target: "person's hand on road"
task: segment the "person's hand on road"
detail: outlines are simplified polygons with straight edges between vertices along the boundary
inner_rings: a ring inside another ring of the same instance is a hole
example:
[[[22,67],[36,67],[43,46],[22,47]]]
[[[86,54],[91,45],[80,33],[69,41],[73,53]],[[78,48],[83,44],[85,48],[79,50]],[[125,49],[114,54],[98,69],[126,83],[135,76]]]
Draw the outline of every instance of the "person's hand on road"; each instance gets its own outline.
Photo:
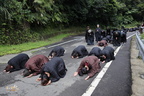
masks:
[[[78,72],[76,72],[75,71],[74,76],[77,76],[78,74]]]

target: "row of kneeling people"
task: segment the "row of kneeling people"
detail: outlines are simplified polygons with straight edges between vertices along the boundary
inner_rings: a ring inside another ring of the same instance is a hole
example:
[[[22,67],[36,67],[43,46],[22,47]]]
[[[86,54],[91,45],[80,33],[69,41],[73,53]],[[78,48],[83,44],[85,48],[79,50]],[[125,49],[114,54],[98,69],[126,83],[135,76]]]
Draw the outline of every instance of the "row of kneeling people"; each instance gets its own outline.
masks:
[[[57,47],[55,47],[50,53],[48,57],[44,55],[36,55],[32,57],[29,57],[27,54],[23,53],[19,54],[8,61],[8,64],[4,70],[4,72],[10,73],[11,72],[19,70],[25,68],[23,72],[23,76],[26,77],[31,77],[40,74],[40,76],[37,80],[37,81],[41,81],[41,85],[45,86],[46,85],[50,84],[51,82],[55,82],[62,78],[66,75],[67,70],[64,60],[59,56],[63,56],[65,49],[59,46]],[[86,80],[93,76],[98,72],[99,72],[101,68],[100,66],[100,62],[105,63],[115,59],[114,54],[114,50],[112,47],[108,46],[104,47],[102,51],[99,47],[93,47],[89,54],[87,50],[84,45],[80,45],[74,49],[71,55],[72,58],[81,58],[85,57],[83,60],[81,62],[77,70],[74,74],[74,76],[78,75],[81,76],[85,74],[89,74],[88,75],[85,79]]]

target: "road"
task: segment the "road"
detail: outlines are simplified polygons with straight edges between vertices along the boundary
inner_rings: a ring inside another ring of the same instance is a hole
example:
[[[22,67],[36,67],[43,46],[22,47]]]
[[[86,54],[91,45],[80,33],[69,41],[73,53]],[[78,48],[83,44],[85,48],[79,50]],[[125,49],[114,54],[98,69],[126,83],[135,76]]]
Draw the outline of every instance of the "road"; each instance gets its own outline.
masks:
[[[40,76],[34,76],[30,78],[23,78],[21,74],[23,70],[17,71],[9,74],[5,73],[2,72],[6,65],[6,62],[11,58],[17,54],[8,55],[6,56],[0,57],[0,96],[130,96],[131,92],[131,80],[130,59],[130,42],[131,38],[130,37],[135,33],[133,32],[128,32],[127,36],[128,38],[127,43],[119,47],[115,47],[111,44],[108,46],[112,46],[115,50],[116,59],[115,60],[105,64],[101,64],[101,71],[93,77],[87,80],[83,79],[87,76],[80,77],[78,76],[74,77],[73,74],[77,69],[82,59],[72,59],[71,60],[70,55],[73,49],[79,45],[85,45],[88,51],[90,51],[93,47],[97,46],[95,42],[95,45],[90,46],[85,44],[84,36],[77,36],[64,39],[63,41],[58,43],[33,50],[24,52],[22,53],[26,53],[30,56],[33,56],[37,54],[42,54],[46,56],[48,56],[49,52],[51,51],[53,47],[58,46],[62,46],[66,50],[65,55],[60,58],[64,59],[66,66],[68,70],[66,76],[58,81],[59,82],[55,82],[50,85],[46,86],[42,86],[41,87],[40,82],[36,82],[36,79]]]

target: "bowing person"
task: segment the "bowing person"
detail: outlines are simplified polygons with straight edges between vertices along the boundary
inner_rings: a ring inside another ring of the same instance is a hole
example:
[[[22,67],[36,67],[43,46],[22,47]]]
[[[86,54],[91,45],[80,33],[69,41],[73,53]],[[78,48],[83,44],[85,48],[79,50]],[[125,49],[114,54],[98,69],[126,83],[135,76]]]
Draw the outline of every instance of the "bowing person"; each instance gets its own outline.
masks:
[[[87,77],[84,79],[86,80],[92,77],[98,72],[99,72],[101,67],[100,64],[100,59],[99,59],[95,56],[89,56],[87,57],[86,57],[82,60],[80,65],[76,72],[75,71],[74,76],[78,76],[76,75],[82,76],[86,74],[87,74]]]
[[[80,45],[77,47],[72,51],[71,58],[83,58],[83,57],[88,55],[88,52],[84,45]]]
[[[66,74],[67,70],[63,59],[59,57],[55,57],[53,58],[48,62],[44,65],[41,71],[40,77],[36,80],[39,81],[41,81],[41,85],[45,86],[50,84],[50,83],[58,81],[59,79],[64,77]]]
[[[27,54],[23,53],[19,54],[12,58],[8,61],[8,64],[4,70],[4,72],[7,72],[8,73],[22,69],[25,67],[25,63],[28,61],[29,57]]]
[[[59,46],[56,46],[56,48],[55,46],[49,54],[48,57],[50,59],[54,57],[58,57],[63,56],[65,51],[63,47]]]
[[[25,70],[23,72],[23,76],[25,77],[28,76],[26,77],[31,77],[39,74],[41,69],[43,65],[49,61],[49,60],[46,56],[42,55],[36,55],[32,57],[26,62],[25,66]]]
[[[100,59],[102,62],[102,63],[106,63],[112,60],[115,60],[114,51],[114,49],[112,47],[108,46],[106,46],[106,48],[105,46],[101,52]]]
[[[93,55],[99,58],[101,54],[101,49],[98,47],[93,47],[89,53],[88,55],[90,56]]]
[[[103,40],[105,39],[102,40],[98,42],[98,46],[102,47],[106,47],[108,45],[107,40]]]

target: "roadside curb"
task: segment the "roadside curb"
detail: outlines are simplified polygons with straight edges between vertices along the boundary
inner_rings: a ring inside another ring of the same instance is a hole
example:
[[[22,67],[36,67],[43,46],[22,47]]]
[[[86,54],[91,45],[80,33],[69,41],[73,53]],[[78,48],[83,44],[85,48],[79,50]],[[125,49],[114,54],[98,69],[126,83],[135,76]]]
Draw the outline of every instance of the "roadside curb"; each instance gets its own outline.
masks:
[[[8,59],[9,61],[11,57],[12,58],[20,53],[15,53],[17,54],[13,54],[5,55],[0,57],[0,63],[7,63],[8,61]],[[39,50],[45,49],[45,47],[42,47],[34,49],[28,51],[20,52],[22,53],[26,53],[29,57],[33,55],[32,53]]]
[[[136,39],[137,38],[133,37],[131,43],[131,56],[130,54],[131,60],[130,59],[131,63],[132,78],[132,95],[130,96],[144,96],[144,78],[141,77],[144,75],[144,64],[142,60],[143,59],[139,59],[138,56],[139,51],[136,46],[137,46],[136,43]]]

